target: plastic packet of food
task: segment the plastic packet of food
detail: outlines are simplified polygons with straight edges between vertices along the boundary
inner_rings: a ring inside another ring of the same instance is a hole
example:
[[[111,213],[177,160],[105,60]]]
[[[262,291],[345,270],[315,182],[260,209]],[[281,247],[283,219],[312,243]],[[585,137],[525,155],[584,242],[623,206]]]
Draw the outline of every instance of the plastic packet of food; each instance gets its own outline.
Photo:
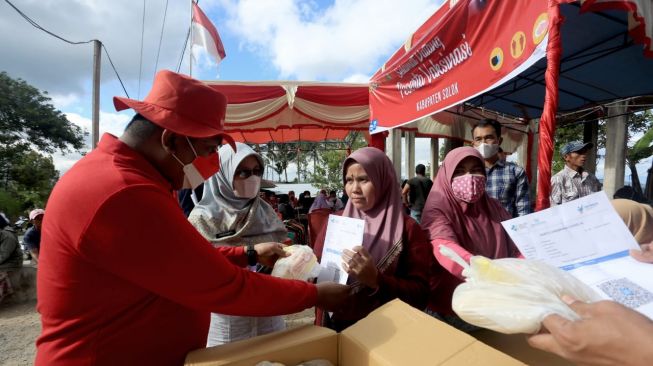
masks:
[[[516,258],[490,259],[480,256],[473,256],[468,264],[449,248],[440,246],[441,253],[455,261],[465,268],[463,274],[467,280],[455,289],[452,300],[452,308],[460,318],[471,324],[506,334],[523,333],[535,333],[540,330],[542,320],[547,316],[555,313],[572,320],[580,317],[560,299],[566,295],[585,302],[600,301],[601,297],[592,289],[565,271],[542,262]]]
[[[306,280],[317,277],[320,272],[320,267],[315,255],[310,247],[303,245],[294,245],[283,248],[286,252],[290,253],[290,256],[278,259],[273,268],[271,275],[276,277],[288,279]]]

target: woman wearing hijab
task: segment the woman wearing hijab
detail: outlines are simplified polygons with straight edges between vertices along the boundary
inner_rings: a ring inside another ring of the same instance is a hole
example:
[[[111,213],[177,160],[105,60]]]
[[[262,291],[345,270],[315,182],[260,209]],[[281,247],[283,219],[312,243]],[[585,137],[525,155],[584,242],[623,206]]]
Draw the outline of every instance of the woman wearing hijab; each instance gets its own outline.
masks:
[[[327,195],[325,190],[321,190],[316,197],[311,206],[309,210],[309,214],[315,210],[320,209],[330,209],[331,207],[329,204]]]
[[[653,243],[653,209],[650,205],[641,203],[627,199],[615,199],[611,201],[613,206],[637,241],[641,245]]]
[[[348,283],[352,288],[350,298],[342,309],[334,312],[330,318],[327,314],[318,312],[316,323],[339,331],[368,315],[374,309],[391,300],[397,298],[419,309],[424,309],[428,299],[431,268],[435,263],[430,251],[430,246],[424,232],[412,218],[404,214],[398,182],[391,162],[383,152],[375,148],[362,148],[351,154],[345,161],[343,167],[343,176],[344,188],[349,198],[344,210],[339,215],[365,220],[365,230],[362,246],[355,247],[353,251],[345,250],[342,267],[349,274]],[[316,239],[315,253],[320,257],[323,249],[326,226]]]
[[[467,324],[455,316],[451,308],[451,300],[454,288],[463,282],[462,267],[450,259],[440,253],[440,246],[448,247],[454,251],[468,263],[471,256],[480,255],[492,259],[521,256],[516,247],[502,227],[501,222],[511,218],[510,214],[503,208],[499,201],[488,196],[485,192],[486,173],[482,157],[478,151],[471,147],[460,147],[449,152],[440,168],[425,205],[422,217],[422,227],[428,232],[433,254],[442,267],[448,272],[440,282],[437,291],[432,288],[431,297],[427,311],[436,316],[463,330],[473,330]]]
[[[269,242],[284,242],[288,235],[285,227],[269,204],[259,197],[261,179],[264,169],[263,158],[245,144],[236,143],[237,148],[236,153],[228,146],[219,150],[221,169],[205,183],[203,196],[199,203],[191,212],[188,219],[203,236],[215,246],[241,246]],[[246,317],[212,314],[207,346],[213,346],[285,329],[283,317]]]

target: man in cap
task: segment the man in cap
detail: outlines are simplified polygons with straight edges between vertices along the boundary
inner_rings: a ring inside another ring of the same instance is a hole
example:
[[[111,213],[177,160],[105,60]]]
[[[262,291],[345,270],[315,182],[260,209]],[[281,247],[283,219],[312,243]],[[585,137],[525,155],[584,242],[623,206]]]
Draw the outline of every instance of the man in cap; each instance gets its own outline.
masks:
[[[45,212],[43,209],[38,208],[33,210],[29,212],[29,219],[32,225],[25,233],[23,239],[26,249],[30,252],[31,256],[35,263],[38,263],[39,259],[40,246],[41,240],[41,235],[42,223]]]
[[[565,167],[551,178],[551,192],[550,199],[551,207],[580,198],[601,190],[602,186],[596,177],[583,169],[587,156],[588,151],[593,148],[593,143],[583,143],[579,141],[573,141],[566,144],[561,148],[560,152],[565,161]]]
[[[120,138],[105,133],[97,147],[73,166],[57,183],[48,201],[48,215],[43,226],[43,247],[38,277],[38,308],[42,321],[42,332],[37,341],[36,365],[133,365],[137,364],[181,365],[188,351],[205,346],[211,312],[236,315],[265,316],[293,313],[314,306],[332,310],[341,305],[348,293],[348,287],[331,283],[314,285],[303,281],[284,280],[247,271],[241,268],[258,262],[269,265],[283,252],[280,243],[266,243],[251,247],[232,247],[214,248],[188,223],[172,192],[183,187],[194,188],[219,169],[217,150],[223,139],[235,146],[232,139],[222,131],[227,98],[205,84],[185,76],[168,71],[161,71],[156,75],[152,89],[144,101],[116,97],[113,102],[117,110],[133,108],[137,113]]]

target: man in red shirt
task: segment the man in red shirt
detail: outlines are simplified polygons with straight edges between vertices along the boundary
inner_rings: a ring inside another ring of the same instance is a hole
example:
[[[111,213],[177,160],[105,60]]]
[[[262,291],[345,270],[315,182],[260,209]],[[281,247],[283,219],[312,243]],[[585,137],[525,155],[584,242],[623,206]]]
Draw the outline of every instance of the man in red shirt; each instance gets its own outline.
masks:
[[[162,71],[156,76],[152,90],[143,102],[119,97],[113,99],[117,110],[132,108],[138,113],[120,138],[105,133],[96,149],[75,164],[56,185],[47,204],[48,215],[43,222],[43,241],[38,276],[38,308],[42,321],[42,332],[37,341],[36,365],[129,365],[134,364],[181,365],[188,351],[205,346],[210,312],[238,315],[267,316],[294,313],[313,306],[334,310],[345,298],[349,288],[335,284],[312,284],[264,276],[239,268],[258,261],[270,264],[281,251],[276,243],[261,244],[253,248],[214,248],[189,224],[173,195],[173,190],[196,185],[219,169],[216,150],[223,139],[234,142],[222,132],[227,98],[201,82],[169,71]]]

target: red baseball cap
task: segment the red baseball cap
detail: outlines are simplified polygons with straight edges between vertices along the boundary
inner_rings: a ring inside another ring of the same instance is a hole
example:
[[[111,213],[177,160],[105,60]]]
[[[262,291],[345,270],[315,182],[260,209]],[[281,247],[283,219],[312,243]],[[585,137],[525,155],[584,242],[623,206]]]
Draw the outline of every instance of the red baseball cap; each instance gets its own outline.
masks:
[[[233,138],[224,132],[224,124],[227,102],[226,97],[221,93],[213,89],[199,80],[167,70],[162,70],[156,74],[151,90],[144,100],[140,101],[117,96],[113,98],[115,109],[119,111],[130,108],[140,114],[153,123],[159,126],[181,135],[197,138],[204,138],[216,136],[221,136],[223,140],[228,142],[235,151],[236,147]]]

